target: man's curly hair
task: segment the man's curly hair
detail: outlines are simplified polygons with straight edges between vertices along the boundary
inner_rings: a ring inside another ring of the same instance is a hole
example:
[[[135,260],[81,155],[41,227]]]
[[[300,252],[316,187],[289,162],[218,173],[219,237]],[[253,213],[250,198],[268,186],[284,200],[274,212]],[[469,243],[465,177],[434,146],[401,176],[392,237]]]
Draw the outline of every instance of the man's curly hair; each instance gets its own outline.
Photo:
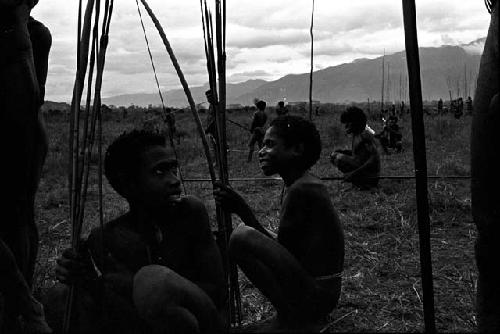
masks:
[[[105,175],[113,189],[123,196],[125,195],[121,192],[123,180],[132,180],[137,177],[141,166],[142,159],[142,155],[146,150],[152,146],[165,146],[165,138],[159,134],[148,131],[140,130],[132,130],[134,131],[124,133],[114,140],[107,149],[104,162],[104,169]]]
[[[278,134],[284,141],[286,146],[288,147],[300,144],[304,144],[304,151],[302,156],[298,159],[297,163],[301,169],[306,170],[312,167],[319,160],[322,147],[320,136],[315,124],[299,116],[286,115],[280,116],[271,121],[270,126],[274,128],[278,133]]]
[[[348,109],[341,114],[340,122],[344,124],[349,122],[352,123],[352,129],[353,133],[358,134],[362,132],[366,128],[367,118],[363,110],[354,106],[346,108]]]

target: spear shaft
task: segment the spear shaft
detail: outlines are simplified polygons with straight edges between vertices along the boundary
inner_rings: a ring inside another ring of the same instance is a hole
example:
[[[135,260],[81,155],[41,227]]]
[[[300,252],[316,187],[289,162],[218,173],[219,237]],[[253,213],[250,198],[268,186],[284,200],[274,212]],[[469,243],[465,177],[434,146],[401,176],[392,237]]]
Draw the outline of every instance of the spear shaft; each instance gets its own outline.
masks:
[[[426,156],[425,135],[423,117],[419,54],[418,46],[416,20],[415,0],[402,0],[405,35],[405,43],[409,78],[410,92],[410,99],[412,123],[413,145],[416,183],[417,211],[417,217],[419,233],[420,255],[420,259],[423,293],[423,305],[424,313],[425,331],[433,333],[436,332],[434,315],[433,284],[431,255],[430,238],[430,228],[429,209],[427,187],[427,167]]]

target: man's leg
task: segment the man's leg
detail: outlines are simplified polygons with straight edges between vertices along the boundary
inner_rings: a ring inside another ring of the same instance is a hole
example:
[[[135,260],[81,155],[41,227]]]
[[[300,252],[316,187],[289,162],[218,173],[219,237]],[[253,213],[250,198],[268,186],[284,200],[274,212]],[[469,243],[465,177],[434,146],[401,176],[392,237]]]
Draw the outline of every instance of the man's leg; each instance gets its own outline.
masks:
[[[254,134],[252,134],[252,136],[248,146],[249,146],[249,151],[247,159],[247,162],[251,162],[252,160],[254,149],[255,144],[257,140],[256,139],[256,135]]]
[[[260,151],[261,148],[262,150],[263,144],[264,135],[259,135],[259,137],[257,141],[258,147]]]
[[[385,154],[390,154],[388,149],[389,143],[387,137],[382,135],[382,136],[379,137],[379,141],[382,147]]]
[[[86,289],[82,287],[77,287],[74,292],[74,302],[72,312],[71,333],[79,334],[108,333],[135,334],[152,333],[146,324],[140,320],[138,316],[132,301],[116,293],[112,288],[106,287],[97,295],[93,295]],[[42,299],[46,312],[47,321],[56,333],[62,333],[64,318],[66,310],[66,305],[69,287],[61,284],[57,284],[46,292]]]
[[[324,290],[320,290],[315,279],[306,272],[299,263],[283,246],[252,228],[241,224],[232,233],[229,244],[229,255],[239,266],[256,287],[269,299],[276,309],[280,318],[289,324],[305,323],[322,318],[334,308],[337,302],[338,294]]]
[[[41,333],[51,333],[50,329],[45,321],[44,311],[42,305],[34,298],[28,285],[23,275],[19,269],[13,254],[7,245],[0,238],[0,291],[5,299],[5,309],[8,313],[6,316],[6,321],[13,321],[19,314],[23,317],[25,329],[34,330]]]
[[[207,294],[195,284],[165,266],[155,265],[149,265],[140,269],[134,277],[133,300],[139,315],[155,332],[184,333],[220,333],[221,329],[221,320],[214,304]]]
[[[332,162],[342,173],[348,173],[358,168],[359,168],[360,164],[357,159],[354,158],[350,155],[345,154],[341,153],[336,153]]]

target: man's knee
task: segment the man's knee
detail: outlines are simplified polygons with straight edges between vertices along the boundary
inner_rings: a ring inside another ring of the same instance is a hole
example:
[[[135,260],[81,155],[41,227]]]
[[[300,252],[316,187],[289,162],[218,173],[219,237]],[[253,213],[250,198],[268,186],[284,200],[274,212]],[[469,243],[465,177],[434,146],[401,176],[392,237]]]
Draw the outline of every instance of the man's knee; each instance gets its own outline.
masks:
[[[199,326],[197,318],[188,307],[190,296],[190,291],[195,287],[190,282],[167,267],[158,265],[149,265],[140,269],[134,276],[133,291],[133,301],[140,318],[157,331],[170,331],[182,333],[199,333]]]
[[[256,236],[259,232],[258,232],[253,228],[243,224],[240,224],[237,228],[233,230],[232,234],[231,234],[228,246],[229,255],[233,258],[238,258],[247,253],[248,247],[252,244],[252,240],[254,240]]]
[[[179,291],[175,286],[180,276],[170,269],[164,266],[156,265],[149,265],[143,267],[135,274],[133,284],[133,297],[134,303],[141,317],[146,317],[157,309],[172,302],[177,299],[175,295]]]
[[[91,333],[98,332],[101,325],[98,320],[102,320],[99,315],[99,309],[96,302],[91,295],[82,289],[77,289],[73,307],[74,326],[78,328],[77,333]],[[66,306],[69,290],[68,286],[61,284],[57,284],[50,288],[42,295],[40,300],[44,308],[45,318],[48,324],[55,333],[61,333],[63,328],[64,318],[66,311]]]

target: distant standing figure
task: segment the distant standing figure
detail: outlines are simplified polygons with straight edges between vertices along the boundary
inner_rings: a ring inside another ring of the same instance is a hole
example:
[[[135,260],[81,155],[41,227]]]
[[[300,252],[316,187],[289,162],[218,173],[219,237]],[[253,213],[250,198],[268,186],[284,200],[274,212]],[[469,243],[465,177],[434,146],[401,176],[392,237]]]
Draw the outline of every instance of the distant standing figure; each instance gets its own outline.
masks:
[[[214,106],[215,104],[215,100],[211,90],[207,90],[205,93],[209,106],[205,130],[205,134],[210,135],[214,138],[217,138],[215,118],[215,110]]]
[[[401,101],[399,113],[399,117],[402,118],[404,114],[405,109],[405,105],[404,101]]]
[[[469,98],[467,98],[465,103],[466,113],[468,115],[472,115],[473,107],[472,100],[470,96],[467,97]]]
[[[380,157],[373,134],[366,130],[366,116],[360,108],[354,107],[349,107],[341,116],[341,123],[345,124],[346,132],[352,136],[352,143],[351,150],[336,150],[330,156],[330,162],[344,174],[344,180],[362,189],[368,189],[378,185],[378,177],[380,173]]]
[[[209,104],[208,115],[207,115],[205,131],[204,131],[207,136],[207,140],[211,143],[214,157],[216,156],[217,148],[218,136],[217,131],[215,114],[216,112],[216,101],[211,90],[207,90],[205,93],[207,100]],[[214,159],[214,168],[217,164],[217,159]]]
[[[265,112],[266,102],[261,100],[256,103],[257,111],[253,115],[253,117],[250,129],[252,136],[249,143],[249,151],[248,155],[247,162],[251,162],[253,155],[255,143],[258,145],[259,149],[262,148],[264,135],[265,131],[264,127],[267,121],[267,115]]]
[[[438,115],[442,115],[443,109],[443,100],[440,98],[437,104],[437,107]]]
[[[391,107],[390,114],[392,115],[396,115],[396,108],[395,104],[392,104]]]
[[[284,101],[279,101],[278,104],[276,111],[277,116],[287,115],[288,114],[288,110],[284,105]]]
[[[457,103],[455,111],[455,118],[458,119],[463,115],[463,113],[464,105],[463,100],[461,96],[457,101]]]
[[[175,113],[169,108],[167,108],[165,122],[167,126],[169,136],[171,136],[173,141],[174,138],[178,139],[177,140],[177,145],[180,145],[180,137],[178,133],[177,134],[176,124]]]

